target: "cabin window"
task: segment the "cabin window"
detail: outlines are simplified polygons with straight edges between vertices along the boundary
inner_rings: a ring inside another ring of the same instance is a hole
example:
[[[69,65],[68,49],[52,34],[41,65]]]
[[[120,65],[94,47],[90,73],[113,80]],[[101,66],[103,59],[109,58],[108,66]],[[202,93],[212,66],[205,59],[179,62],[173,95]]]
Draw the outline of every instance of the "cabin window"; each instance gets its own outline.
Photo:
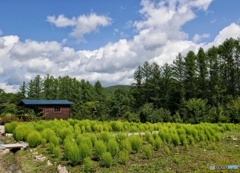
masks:
[[[60,112],[60,107],[54,107],[54,112]]]

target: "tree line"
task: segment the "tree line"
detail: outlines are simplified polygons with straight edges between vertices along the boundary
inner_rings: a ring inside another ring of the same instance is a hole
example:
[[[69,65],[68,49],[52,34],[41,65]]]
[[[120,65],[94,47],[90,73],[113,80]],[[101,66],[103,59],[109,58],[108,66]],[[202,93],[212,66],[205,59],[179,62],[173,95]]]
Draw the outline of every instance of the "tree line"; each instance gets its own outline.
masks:
[[[160,66],[156,63],[152,63],[146,62],[142,65],[137,67],[134,74],[134,83],[127,89],[116,89],[111,93],[107,93],[105,89],[99,80],[94,84],[84,80],[79,81],[75,78],[67,76],[55,78],[49,74],[42,78],[38,75],[27,83],[23,82],[18,93],[14,94],[5,93],[0,89],[0,113],[3,114],[7,112],[14,114],[19,114],[19,109],[14,106],[16,101],[23,98],[34,99],[65,99],[73,102],[72,117],[79,119],[96,119],[100,120],[119,119],[138,122],[182,122],[191,123],[210,122],[214,123],[221,122],[231,122],[236,123],[240,122],[240,39],[229,38],[217,47],[212,47],[207,50],[200,48],[197,53],[190,51],[184,56],[179,53],[173,63]]]

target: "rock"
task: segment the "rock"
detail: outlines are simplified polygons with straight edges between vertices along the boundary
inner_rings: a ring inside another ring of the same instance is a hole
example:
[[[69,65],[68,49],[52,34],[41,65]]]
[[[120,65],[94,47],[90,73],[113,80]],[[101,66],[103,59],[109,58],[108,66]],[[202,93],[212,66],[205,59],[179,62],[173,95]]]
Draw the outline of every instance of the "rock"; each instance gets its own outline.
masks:
[[[4,154],[8,154],[10,151],[10,149],[5,149],[5,151],[4,149],[2,153]]]
[[[53,165],[48,159],[47,164],[47,166],[52,166]]]
[[[37,155],[38,153],[39,152],[34,152],[33,155]]]
[[[235,145],[235,147],[239,147],[239,145]]]
[[[12,137],[14,135],[11,133],[6,133],[5,136],[8,137]]]
[[[47,158],[45,156],[39,155],[40,156],[35,156],[35,159],[38,161],[42,162],[46,160]]]
[[[239,138],[232,137],[233,142],[234,141],[237,141],[238,139]]]
[[[65,166],[63,166],[63,167],[59,164],[57,168],[58,172],[59,173],[68,173],[68,172]]]

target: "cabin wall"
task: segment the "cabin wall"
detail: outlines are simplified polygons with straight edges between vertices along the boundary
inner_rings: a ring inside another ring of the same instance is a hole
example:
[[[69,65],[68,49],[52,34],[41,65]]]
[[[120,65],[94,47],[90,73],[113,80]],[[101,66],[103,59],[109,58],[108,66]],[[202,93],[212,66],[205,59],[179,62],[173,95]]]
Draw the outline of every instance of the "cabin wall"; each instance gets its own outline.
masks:
[[[64,107],[58,106],[60,107],[60,111],[58,112],[56,112],[54,111],[55,107],[43,107],[39,108],[42,109],[44,119],[48,119],[46,120],[53,119],[66,119],[70,118],[71,107]]]

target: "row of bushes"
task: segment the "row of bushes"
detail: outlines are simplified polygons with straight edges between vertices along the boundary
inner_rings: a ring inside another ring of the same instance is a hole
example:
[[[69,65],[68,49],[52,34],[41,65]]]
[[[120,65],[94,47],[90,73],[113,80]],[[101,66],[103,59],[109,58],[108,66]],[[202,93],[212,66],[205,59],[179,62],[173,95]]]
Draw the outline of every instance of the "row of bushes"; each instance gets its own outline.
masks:
[[[71,164],[75,165],[80,163],[82,164],[91,165],[91,159],[100,161],[101,165],[108,167],[112,165],[114,160],[118,160],[119,163],[124,164],[128,161],[130,154],[141,153],[145,159],[152,157],[154,150],[158,150],[162,148],[167,154],[169,151],[168,145],[178,146],[183,145],[187,150],[190,144],[194,146],[197,143],[201,143],[201,145],[205,145],[209,143],[213,143],[221,139],[221,133],[227,131],[227,130],[240,129],[240,125],[235,124],[210,124],[206,123],[194,125],[189,124],[167,123],[160,123],[154,124],[148,123],[144,124],[140,123],[133,123],[116,121],[108,122],[90,121],[86,120],[82,121],[70,119],[66,121],[60,120],[29,122],[12,122],[5,125],[6,132],[13,133],[14,137],[18,141],[27,141],[31,147],[35,147],[39,145],[46,146],[51,154],[60,159],[67,159]],[[101,126],[104,129],[98,133],[95,133],[97,128]],[[130,133],[134,130],[139,133],[136,134]],[[83,132],[82,128],[89,129]]]

